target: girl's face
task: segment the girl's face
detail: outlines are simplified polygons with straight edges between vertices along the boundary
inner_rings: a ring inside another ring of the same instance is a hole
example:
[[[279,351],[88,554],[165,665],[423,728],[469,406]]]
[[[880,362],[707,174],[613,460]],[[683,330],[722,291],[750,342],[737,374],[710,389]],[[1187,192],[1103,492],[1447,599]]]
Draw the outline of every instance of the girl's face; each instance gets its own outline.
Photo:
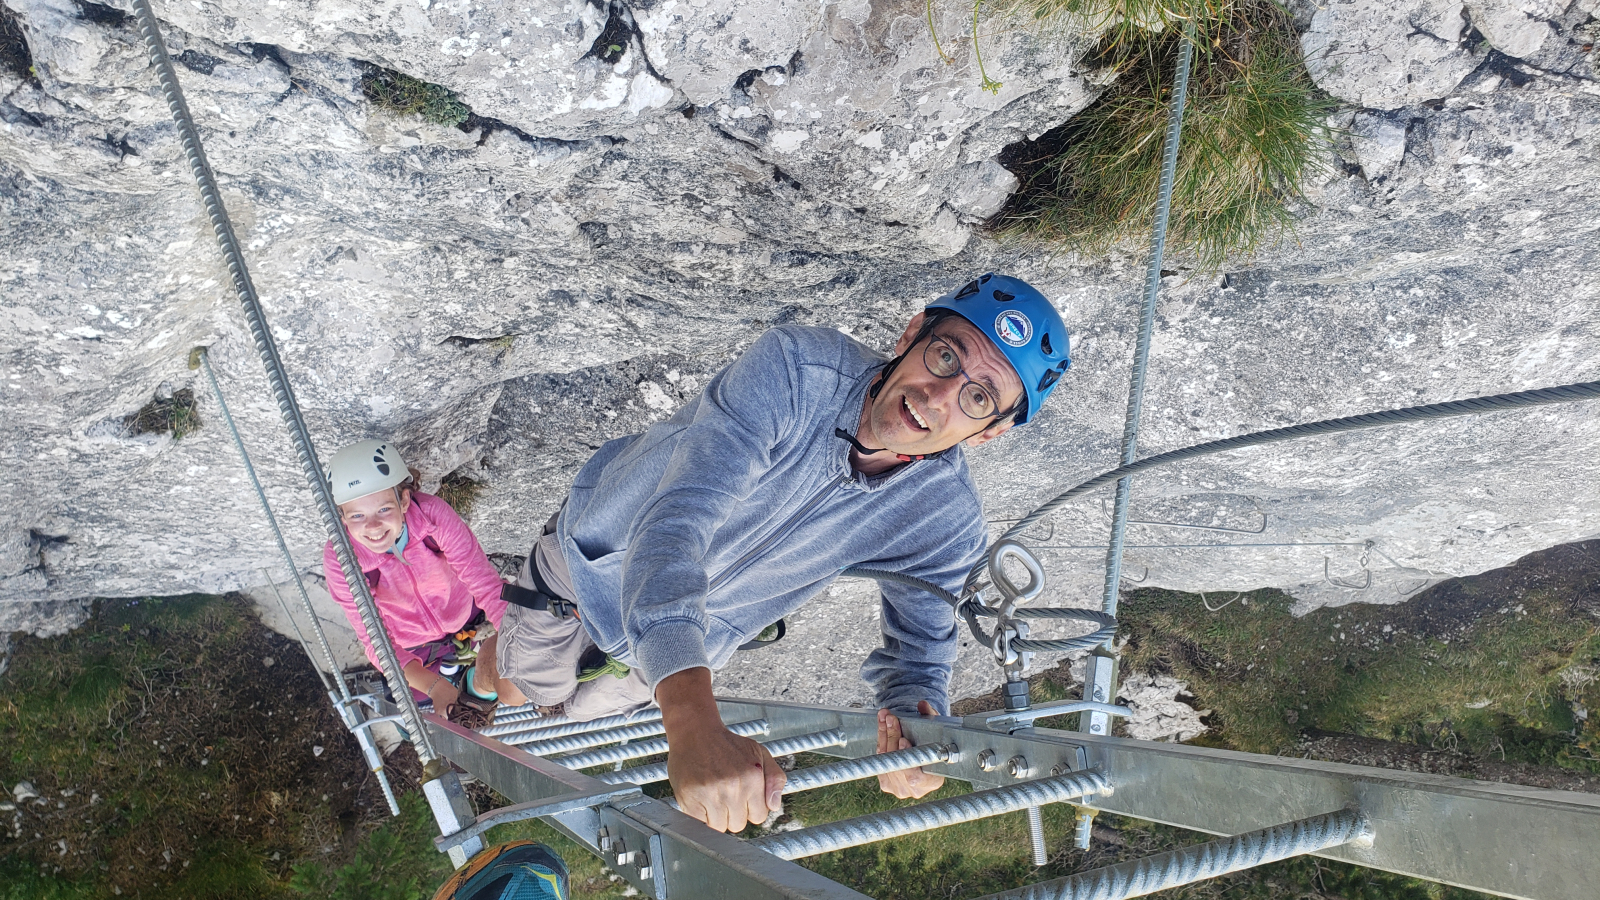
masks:
[[[393,490],[387,489],[352,500],[340,506],[341,518],[352,538],[375,553],[385,553],[393,548],[404,526],[404,512],[409,505],[410,489]]]

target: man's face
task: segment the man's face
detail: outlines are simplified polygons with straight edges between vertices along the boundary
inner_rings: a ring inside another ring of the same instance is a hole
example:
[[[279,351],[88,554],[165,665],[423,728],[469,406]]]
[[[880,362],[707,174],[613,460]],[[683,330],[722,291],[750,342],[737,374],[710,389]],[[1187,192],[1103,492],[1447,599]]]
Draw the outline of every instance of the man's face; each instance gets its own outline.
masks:
[[[997,424],[992,417],[974,418],[962,409],[960,398],[962,390],[972,391],[968,379],[985,388],[1001,412],[1013,409],[1023,396],[1022,383],[1004,356],[979,330],[958,315],[941,319],[928,335],[915,339],[924,318],[920,313],[912,321],[895,350],[906,355],[870,403],[865,422],[872,434],[868,446],[879,446],[907,456],[926,455],[945,450],[964,440],[975,446],[993,439],[1011,427],[1009,419]],[[924,352],[933,340],[939,340],[957,355],[962,373],[943,378],[934,375],[925,363]]]

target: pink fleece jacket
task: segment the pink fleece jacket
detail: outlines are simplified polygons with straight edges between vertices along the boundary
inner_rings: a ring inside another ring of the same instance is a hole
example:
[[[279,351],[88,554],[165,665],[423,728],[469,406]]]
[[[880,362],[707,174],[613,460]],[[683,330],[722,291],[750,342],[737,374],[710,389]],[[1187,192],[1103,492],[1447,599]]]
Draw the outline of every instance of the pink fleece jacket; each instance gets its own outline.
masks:
[[[507,605],[501,598],[502,580],[467,525],[447,503],[431,495],[414,491],[405,517],[408,540],[402,560],[390,553],[374,553],[355,540],[351,542],[402,666],[421,657],[408,651],[460,630],[471,617],[475,606],[483,610],[488,620],[498,628]],[[324,563],[329,592],[344,609],[374,666],[379,662],[337,558],[332,540],[325,546]]]

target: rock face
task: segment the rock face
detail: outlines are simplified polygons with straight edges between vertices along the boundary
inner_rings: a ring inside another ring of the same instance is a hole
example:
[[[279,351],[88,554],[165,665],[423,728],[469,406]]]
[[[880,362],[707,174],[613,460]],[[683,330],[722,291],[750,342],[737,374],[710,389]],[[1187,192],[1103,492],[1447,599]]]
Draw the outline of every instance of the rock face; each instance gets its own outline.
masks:
[[[1003,147],[1056,126],[1095,99],[1098,77],[1079,71],[1073,45],[995,26],[979,38],[997,94],[982,90],[960,8],[939,14],[946,65],[929,39],[923,3],[544,2],[514,7],[377,0],[268,5],[226,0],[156,9],[304,408],[324,452],[364,436],[392,434],[431,486],[453,471],[485,485],[469,519],[491,553],[520,556],[595,446],[663,418],[766,327],[787,321],[832,326],[886,348],[920,304],[987,268],[1015,271],[1050,293],[1075,331],[1073,372],[1039,421],[970,456],[992,518],[1017,517],[1056,490],[1115,465],[1143,271],[1132,258],[1085,259],[996,242],[973,227],[1018,186],[994,158]],[[1600,377],[1599,113],[1591,0],[1558,9],[1507,4],[1339,5],[1297,10],[1317,83],[1350,105],[1293,237],[1216,277],[1183,270],[1164,281],[1140,443],[1149,452],[1300,421]],[[315,567],[322,537],[136,32],[117,9],[72,0],[0,0],[26,45],[0,54],[0,339],[6,416],[0,424],[0,631],[71,628],[89,596],[233,590],[287,578],[190,349],[205,345],[302,568]],[[1308,604],[1401,600],[1435,577],[1482,572],[1536,549],[1600,534],[1600,414],[1583,405],[1355,434],[1214,457],[1136,479],[1127,576],[1189,591],[1281,586]],[[846,677],[876,639],[870,588],[841,583],[807,609],[782,645],[740,658],[723,683],[740,693],[864,703],[864,686]],[[1097,604],[1107,517],[1091,498],[1038,532],[1055,602]],[[359,88],[368,64],[449,86],[476,114],[464,132],[374,110]],[[184,388],[198,397],[199,429],[181,438],[129,430],[127,416]],[[985,690],[999,675],[970,645],[956,692]]]

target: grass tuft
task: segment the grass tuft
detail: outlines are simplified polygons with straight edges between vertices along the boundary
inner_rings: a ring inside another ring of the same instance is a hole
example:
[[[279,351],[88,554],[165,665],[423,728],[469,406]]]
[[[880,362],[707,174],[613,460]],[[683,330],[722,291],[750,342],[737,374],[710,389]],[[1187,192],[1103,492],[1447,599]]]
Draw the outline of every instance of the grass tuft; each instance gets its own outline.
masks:
[[[186,388],[174,391],[169,397],[156,397],[139,410],[124,418],[124,432],[129,437],[153,433],[169,433],[174,440],[179,440],[199,429],[201,425],[196,399],[192,390]]]
[[[426,82],[401,72],[370,65],[361,78],[362,94],[375,106],[401,116],[415,115],[430,123],[446,127],[457,127],[466,122],[472,114],[472,110],[458,99],[456,94],[443,86]]]
[[[1174,185],[1168,236],[1169,254],[1190,257],[1201,269],[1215,271],[1235,254],[1248,254],[1281,236],[1294,223],[1289,204],[1301,196],[1302,178],[1318,164],[1317,148],[1330,138],[1325,122],[1334,105],[1310,81],[1289,15],[1267,0],[1248,0],[1230,5],[1219,20],[1200,22]],[[1167,113],[1181,41],[1181,27],[1159,31],[1112,30],[1095,56],[1099,64],[1118,73],[1118,79],[1098,101],[1036,142],[1013,149],[1005,160],[1024,185],[992,223],[1005,235],[1065,245],[1085,253],[1102,254],[1118,246],[1141,247],[1147,240],[1157,201]],[[1064,7],[1070,4],[1038,0],[1036,9]]]
[[[437,496],[451,506],[464,520],[468,519],[475,504],[487,486],[484,482],[472,479],[466,475],[462,469],[457,469],[444,477],[438,489]]]

